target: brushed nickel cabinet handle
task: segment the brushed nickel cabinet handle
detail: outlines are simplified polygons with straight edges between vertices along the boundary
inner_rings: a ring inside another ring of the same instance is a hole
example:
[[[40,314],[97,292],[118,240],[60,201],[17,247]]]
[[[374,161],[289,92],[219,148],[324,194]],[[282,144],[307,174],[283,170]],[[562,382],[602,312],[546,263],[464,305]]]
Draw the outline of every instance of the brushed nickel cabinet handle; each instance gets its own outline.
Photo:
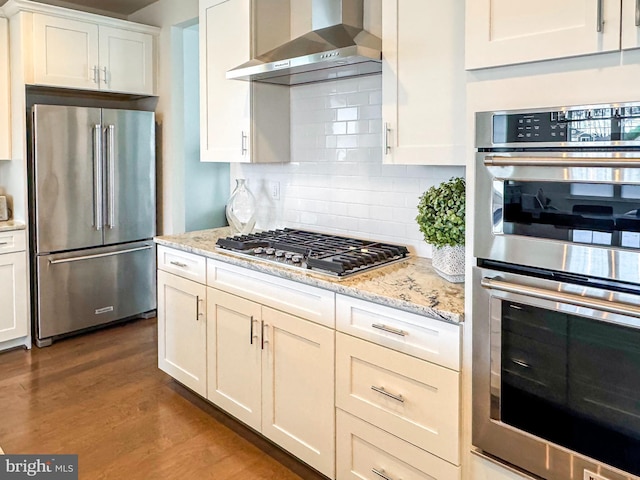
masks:
[[[107,68],[106,66],[101,69],[104,73],[104,82],[106,86],[108,83],[108,75]]]
[[[640,0],[636,0],[635,11],[635,25],[636,27],[640,27]]]
[[[263,321],[265,320],[262,320],[261,323],[261,349],[264,350],[264,347],[267,342],[268,344],[268,339],[265,339],[265,327],[266,327],[270,326]]]
[[[381,394],[401,403],[402,403],[406,402],[402,395],[395,395],[390,393],[386,391],[384,387],[381,387],[371,386],[371,390]]]
[[[603,8],[603,0],[597,0],[597,31],[598,33],[602,33],[604,29]]]
[[[384,470],[378,470],[374,468],[371,469],[372,473],[380,477],[384,480],[393,480],[393,478],[388,476]]]
[[[200,302],[203,300],[199,297],[201,296],[196,296],[196,321],[199,321],[200,317],[203,315],[200,311]]]
[[[254,340],[253,330],[254,318],[252,315],[250,318],[250,344],[253,345],[253,338]]]
[[[247,148],[247,136],[243,130],[241,133],[241,153],[243,156],[247,154],[248,149]]]
[[[390,154],[391,150],[390,139],[390,134],[391,130],[389,122],[385,122],[384,125],[384,149],[385,155],[386,155]]]
[[[93,73],[93,82],[97,84],[101,83],[100,82],[99,74],[99,70],[98,66],[94,66],[92,69]]]
[[[170,264],[181,268],[187,268],[188,266],[189,265],[176,261],[171,261]]]
[[[383,324],[372,324],[373,328],[377,329],[390,333],[400,336],[404,337],[408,335],[408,332],[390,327]]]

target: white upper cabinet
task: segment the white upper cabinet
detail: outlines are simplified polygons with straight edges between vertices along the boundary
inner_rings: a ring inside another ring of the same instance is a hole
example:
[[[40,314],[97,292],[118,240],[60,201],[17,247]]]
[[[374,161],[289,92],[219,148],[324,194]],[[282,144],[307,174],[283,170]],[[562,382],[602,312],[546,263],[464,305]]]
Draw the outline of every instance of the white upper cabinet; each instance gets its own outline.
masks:
[[[75,88],[151,95],[155,93],[154,76],[153,38],[151,34],[110,26],[106,26],[75,19],[35,13],[33,17],[33,84]]]
[[[466,69],[475,69],[619,50],[621,45],[621,2],[613,0],[540,0],[533,2],[522,0],[473,0],[466,3]],[[624,0],[625,5],[625,9],[635,9],[635,0]],[[634,22],[635,10],[629,19],[622,19],[623,24]]]
[[[464,33],[464,0],[383,0],[382,5],[382,29],[383,51],[382,75],[383,105],[383,163],[395,164],[465,165],[464,137],[455,127],[455,120],[465,116],[465,89],[464,46],[462,40]]]
[[[98,25],[71,19],[38,14],[34,14],[33,19],[33,29],[34,39],[33,48],[34,84],[63,86],[71,88],[88,89],[99,89]]]
[[[6,18],[0,16],[0,160],[5,160],[11,158],[11,142],[10,111],[11,107],[10,98],[9,58],[8,27],[8,22]]]
[[[622,0],[622,32],[621,43],[622,49],[640,48],[640,1],[634,0]]]
[[[155,93],[154,58],[154,39],[152,35],[123,29],[101,26],[99,30],[99,58],[102,77],[101,89],[119,92],[127,92],[151,94]]]
[[[289,161],[290,152],[289,139],[289,87],[226,79],[226,72],[250,60],[257,51],[259,42],[252,34],[251,27],[254,17],[271,25],[273,32],[280,32],[282,37],[272,36],[267,43],[262,42],[260,51],[266,51],[288,40],[289,28],[279,28],[283,16],[281,12],[289,12],[285,0],[272,0],[268,9],[257,12],[257,0],[200,0],[200,35],[201,141],[201,161],[222,162],[268,163]]]

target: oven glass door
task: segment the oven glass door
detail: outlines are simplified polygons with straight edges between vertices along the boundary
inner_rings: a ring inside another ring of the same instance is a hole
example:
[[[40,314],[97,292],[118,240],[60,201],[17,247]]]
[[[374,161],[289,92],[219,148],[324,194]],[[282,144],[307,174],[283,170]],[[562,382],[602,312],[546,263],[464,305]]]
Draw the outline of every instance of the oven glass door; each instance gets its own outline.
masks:
[[[581,182],[525,180],[507,180],[502,182],[497,182],[504,200],[501,230],[504,235],[521,235],[539,238],[559,240],[568,242],[640,249],[640,185],[613,183],[585,183]]]
[[[492,388],[491,417],[495,420],[630,473],[640,476],[640,329],[637,324],[638,319],[598,310],[593,305],[575,306],[585,289],[581,287],[565,288],[561,300],[569,298],[570,304],[516,295],[491,295],[492,343],[491,356]],[[540,298],[545,296],[535,289],[534,294]],[[611,317],[622,323],[609,323]],[[601,298],[600,303],[606,306],[606,300]]]

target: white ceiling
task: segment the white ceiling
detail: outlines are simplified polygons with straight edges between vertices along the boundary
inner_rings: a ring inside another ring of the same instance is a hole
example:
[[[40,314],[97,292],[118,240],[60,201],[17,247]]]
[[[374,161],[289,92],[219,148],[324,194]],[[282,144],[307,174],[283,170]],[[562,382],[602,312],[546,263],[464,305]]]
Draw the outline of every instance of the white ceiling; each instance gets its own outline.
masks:
[[[54,5],[95,13],[103,14],[117,17],[124,18],[136,11],[148,5],[153,3],[158,0],[35,0],[42,3]],[[0,5],[4,4],[7,0],[0,0]]]

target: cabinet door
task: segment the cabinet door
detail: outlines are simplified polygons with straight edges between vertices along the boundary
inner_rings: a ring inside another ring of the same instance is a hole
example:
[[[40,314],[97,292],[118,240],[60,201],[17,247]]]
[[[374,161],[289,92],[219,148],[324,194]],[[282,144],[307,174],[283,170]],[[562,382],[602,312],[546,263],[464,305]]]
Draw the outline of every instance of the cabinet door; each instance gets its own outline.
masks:
[[[466,156],[465,152],[464,137],[456,126],[458,119],[465,116],[465,93],[464,46],[460,40],[464,35],[464,0],[385,0],[382,4],[383,59],[382,68],[383,98],[384,146],[383,163],[400,164],[464,165]]]
[[[153,36],[149,34],[108,27],[100,26],[99,31],[100,90],[154,95],[154,79]]]
[[[206,396],[206,333],[207,329],[206,308],[206,287],[202,285],[162,271],[158,271],[157,287],[158,291],[158,306],[157,310],[158,324],[158,345],[159,367],[178,381],[202,396]]]
[[[622,33],[621,40],[623,49],[640,48],[640,2],[636,0],[622,0],[622,19],[621,23],[622,29]]]
[[[0,343],[28,335],[29,321],[27,314],[27,299],[26,256],[25,251],[0,255],[0,307]]]
[[[476,0],[466,3],[466,68],[471,69],[512,64],[618,50],[620,46],[620,2],[605,0],[541,0],[534,2],[522,0]]]
[[[334,362],[335,343],[333,330],[263,306],[264,336],[265,348],[263,352],[262,373],[263,402],[262,431],[264,435],[328,477],[334,478],[335,433],[334,386]]]
[[[66,18],[37,14],[33,14],[34,56],[34,83],[38,85],[48,85],[82,89],[98,89],[98,25]]]
[[[200,5],[200,21],[201,109],[201,160],[218,162],[250,162],[250,139],[251,85],[250,82],[226,80],[227,71],[249,60],[251,52],[250,44],[251,0],[201,0]]]
[[[0,160],[10,159],[11,155],[11,145],[10,141],[11,137],[10,124],[10,104],[9,65],[8,21],[5,17],[0,17]]]
[[[260,329],[261,313],[260,304],[208,287],[208,314],[209,326],[207,334],[208,353],[207,357],[208,385],[207,398],[224,410],[256,430],[260,430],[261,416],[261,384],[260,380],[261,370],[261,346]]]

